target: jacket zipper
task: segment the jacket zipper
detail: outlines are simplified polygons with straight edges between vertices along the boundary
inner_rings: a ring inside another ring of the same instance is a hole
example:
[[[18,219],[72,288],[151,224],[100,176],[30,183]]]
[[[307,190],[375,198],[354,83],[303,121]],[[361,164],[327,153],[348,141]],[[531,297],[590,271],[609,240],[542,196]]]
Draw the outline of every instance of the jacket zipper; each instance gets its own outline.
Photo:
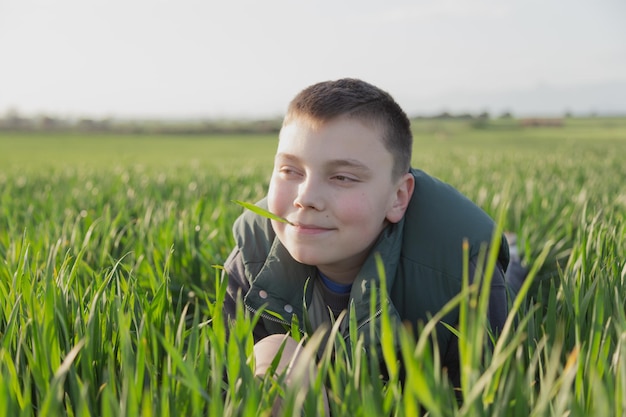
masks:
[[[361,329],[362,327],[370,322],[374,319],[381,315],[382,311],[383,310],[379,308],[374,315],[369,317],[360,324],[357,326],[357,330]]]
[[[365,320],[359,324],[357,326],[357,331],[358,331],[367,324],[382,314],[382,309],[379,308],[375,313],[374,315],[369,317]],[[344,340],[348,341],[350,335],[349,332],[349,325],[347,329],[348,330],[348,334],[344,336],[343,335]]]

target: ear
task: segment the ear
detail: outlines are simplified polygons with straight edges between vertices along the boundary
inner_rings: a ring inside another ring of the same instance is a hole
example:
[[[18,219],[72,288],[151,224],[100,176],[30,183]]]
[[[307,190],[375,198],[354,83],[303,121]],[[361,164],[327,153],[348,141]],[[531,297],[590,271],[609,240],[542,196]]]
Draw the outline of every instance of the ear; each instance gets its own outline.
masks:
[[[399,179],[395,189],[394,199],[387,213],[386,218],[390,223],[397,223],[402,219],[411,199],[414,190],[415,180],[414,176],[410,173],[405,174]]]

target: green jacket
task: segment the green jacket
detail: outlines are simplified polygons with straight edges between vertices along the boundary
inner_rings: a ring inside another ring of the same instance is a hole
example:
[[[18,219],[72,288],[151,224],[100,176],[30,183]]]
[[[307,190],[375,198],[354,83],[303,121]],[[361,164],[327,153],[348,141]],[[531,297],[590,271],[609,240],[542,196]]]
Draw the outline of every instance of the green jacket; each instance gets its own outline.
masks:
[[[391,318],[399,322],[410,322],[416,331],[418,322],[425,323],[461,290],[464,239],[468,241],[471,272],[482,245],[490,243],[495,225],[491,218],[477,206],[451,186],[418,170],[410,170],[415,178],[415,190],[403,220],[384,229],[353,284],[350,297],[354,305],[359,331],[364,336],[368,347],[370,333],[380,337],[378,322],[380,297],[376,300],[375,317],[371,317],[370,295],[373,287],[380,285],[374,253],[379,253],[384,264]],[[224,266],[229,278],[226,313],[234,316],[236,295],[241,292],[247,309],[254,312],[264,307],[266,311],[259,322],[255,335],[257,339],[269,334],[284,333],[295,315],[302,329],[305,318],[303,304],[310,305],[313,285],[305,285],[308,279],[317,277],[316,267],[296,262],[276,237],[269,220],[248,211],[238,218],[233,227],[236,246]],[[503,237],[500,250],[499,265],[492,280],[492,290],[489,315],[492,327],[499,328],[504,322],[507,312],[504,270],[508,264],[508,245]],[[443,355],[448,355],[453,334],[441,325],[438,329],[438,344]],[[458,311],[454,310],[443,321],[454,326],[458,320]],[[264,199],[258,205],[267,207]]]

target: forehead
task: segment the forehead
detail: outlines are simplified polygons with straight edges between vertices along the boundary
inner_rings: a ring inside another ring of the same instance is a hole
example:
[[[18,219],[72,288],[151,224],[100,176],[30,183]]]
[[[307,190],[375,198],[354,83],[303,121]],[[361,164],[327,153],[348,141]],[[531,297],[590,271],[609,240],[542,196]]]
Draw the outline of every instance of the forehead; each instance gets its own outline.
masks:
[[[343,117],[324,122],[313,122],[309,120],[300,118],[292,120],[281,129],[277,151],[277,155],[292,155],[302,160],[314,161],[319,160],[327,161],[333,159],[361,161],[365,165],[374,167],[379,166],[386,168],[393,165],[393,157],[383,144],[382,131],[375,123],[365,123],[358,119]]]
[[[319,120],[308,117],[299,116],[292,119],[282,127],[279,136],[279,147],[281,142],[288,141],[310,139],[322,142],[331,142],[334,144],[342,142],[354,141],[360,139],[364,145],[368,142],[377,142],[384,146],[383,139],[383,130],[380,125],[374,121],[344,116],[337,117],[329,120]]]

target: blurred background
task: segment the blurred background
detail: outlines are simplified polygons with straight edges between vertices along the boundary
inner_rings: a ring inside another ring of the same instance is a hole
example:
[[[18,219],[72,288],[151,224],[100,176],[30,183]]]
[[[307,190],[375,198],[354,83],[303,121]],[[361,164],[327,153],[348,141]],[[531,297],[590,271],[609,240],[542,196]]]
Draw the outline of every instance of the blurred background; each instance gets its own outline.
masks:
[[[0,0],[0,116],[3,126],[24,127],[28,124],[51,128],[63,123],[81,123],[86,127],[105,126],[118,120],[167,120],[174,121],[259,120],[258,129],[281,118],[289,100],[301,89],[315,82],[343,77],[359,77],[390,92],[411,117],[432,117],[440,115],[510,117],[618,116],[626,113],[626,3],[622,0],[583,1],[579,0],[474,0],[374,1],[366,0],[298,2],[286,0],[249,1],[65,0]]]

